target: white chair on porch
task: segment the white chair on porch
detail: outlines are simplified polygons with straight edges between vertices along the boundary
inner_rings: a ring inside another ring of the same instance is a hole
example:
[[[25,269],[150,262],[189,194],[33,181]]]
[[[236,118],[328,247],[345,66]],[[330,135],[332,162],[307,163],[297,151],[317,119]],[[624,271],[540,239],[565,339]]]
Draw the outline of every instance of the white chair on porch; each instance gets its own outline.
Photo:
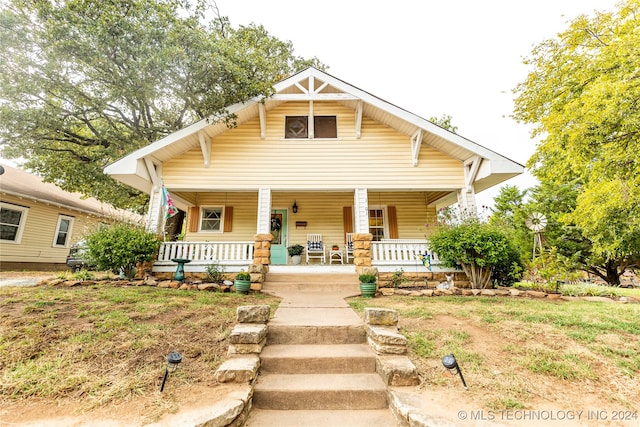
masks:
[[[310,259],[320,259],[322,264],[326,263],[325,252],[325,248],[322,239],[322,234],[307,234],[306,262],[308,264]]]
[[[354,259],[353,246],[353,233],[346,233],[346,237],[345,250],[344,254],[346,262],[349,263],[349,259]]]

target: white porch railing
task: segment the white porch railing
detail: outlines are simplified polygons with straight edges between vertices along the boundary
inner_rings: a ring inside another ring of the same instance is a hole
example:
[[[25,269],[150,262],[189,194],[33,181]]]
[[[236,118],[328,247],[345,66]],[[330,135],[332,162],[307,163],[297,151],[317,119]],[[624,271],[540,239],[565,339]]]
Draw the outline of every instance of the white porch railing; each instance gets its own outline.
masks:
[[[206,265],[218,263],[222,266],[233,267],[226,271],[238,271],[242,268],[245,268],[253,262],[254,242],[186,242],[177,241],[173,242],[163,242],[160,247],[157,259],[154,263],[153,270],[159,272],[175,271],[177,264],[171,259],[188,259],[192,261],[184,266],[185,271],[205,271]]]
[[[372,266],[422,266],[423,262],[420,257],[426,255],[431,255],[431,264],[432,270],[442,270],[442,264],[435,253],[430,250],[427,240],[422,239],[383,239],[379,241],[372,242]]]

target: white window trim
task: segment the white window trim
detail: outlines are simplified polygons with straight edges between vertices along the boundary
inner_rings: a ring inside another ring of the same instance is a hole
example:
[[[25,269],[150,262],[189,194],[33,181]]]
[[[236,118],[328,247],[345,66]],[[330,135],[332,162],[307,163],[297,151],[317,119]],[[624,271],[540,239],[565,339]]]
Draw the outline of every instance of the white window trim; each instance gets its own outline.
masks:
[[[224,231],[225,209],[221,204],[217,206],[201,206],[199,212],[199,218],[198,231],[204,233],[218,234],[222,234]],[[220,226],[220,230],[203,230],[202,227],[204,216],[204,209],[220,209],[221,211]]]
[[[52,244],[53,247],[64,248],[69,248],[70,244],[72,233],[74,222],[74,217],[66,215],[60,214],[58,217],[58,219]],[[56,243],[58,236],[60,232],[60,227],[62,220],[69,220],[69,227],[65,241],[65,245],[60,245]]]
[[[29,209],[30,208],[26,207],[0,202],[0,207],[10,210],[21,211],[21,215],[20,222],[18,226],[18,230],[14,241],[6,240],[0,240],[0,243],[15,244],[20,244],[25,226]]]

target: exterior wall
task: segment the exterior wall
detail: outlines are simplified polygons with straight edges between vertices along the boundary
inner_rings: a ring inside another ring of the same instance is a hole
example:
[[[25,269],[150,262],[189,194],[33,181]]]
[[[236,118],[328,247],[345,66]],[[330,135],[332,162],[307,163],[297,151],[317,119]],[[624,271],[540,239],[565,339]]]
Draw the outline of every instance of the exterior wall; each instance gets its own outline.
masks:
[[[210,167],[204,168],[201,149],[195,148],[163,164],[163,179],[169,191],[190,190],[252,190],[269,187],[273,190],[344,190],[358,187],[388,189],[451,190],[464,187],[464,174],[461,162],[425,145],[420,152],[419,166],[412,166],[410,137],[363,116],[361,139],[355,137],[355,112],[335,102],[317,102],[313,103],[314,115],[337,115],[338,139],[305,140],[284,139],[284,124],[286,115],[307,115],[309,110],[308,102],[290,102],[267,112],[266,138],[261,140],[259,118],[253,119],[212,139]]]
[[[233,213],[232,228],[231,232],[192,232],[186,231],[185,236],[183,240],[196,242],[237,241],[253,241],[256,233],[258,196],[256,191],[248,192],[236,192],[228,193],[222,192],[208,193],[204,192],[187,194],[175,193],[185,199],[190,201],[199,207],[216,206],[228,206],[233,207]],[[189,223],[189,218],[186,218],[186,222]]]
[[[0,261],[6,269],[12,263],[20,263],[24,262],[44,264],[54,264],[59,263],[64,264],[69,251],[69,246],[81,239],[84,234],[96,230],[99,224],[111,222],[107,219],[76,211],[9,195],[4,195],[1,201],[7,203],[29,208],[22,238],[20,244],[0,242]],[[71,231],[70,244],[66,247],[54,247],[53,244],[59,215],[66,215],[74,218]]]
[[[300,192],[286,192],[274,191],[272,195],[272,209],[287,209],[289,213],[288,232],[288,245],[299,243],[306,246],[306,234],[319,233],[323,235],[323,240],[326,245],[338,244],[341,248],[345,244],[344,230],[343,207],[353,207],[353,191],[336,192],[332,191]],[[185,197],[194,200],[198,206],[218,206],[225,205],[233,207],[233,223],[231,232],[219,233],[187,232],[184,241],[253,241],[256,232],[257,216],[257,192],[234,192],[227,193],[193,193]],[[435,208],[426,206],[424,192],[369,192],[369,205],[395,206],[398,224],[398,238],[423,238],[425,223],[435,224]],[[298,206],[298,212],[294,214],[291,210],[294,200]],[[306,227],[296,227],[296,221],[307,223]]]

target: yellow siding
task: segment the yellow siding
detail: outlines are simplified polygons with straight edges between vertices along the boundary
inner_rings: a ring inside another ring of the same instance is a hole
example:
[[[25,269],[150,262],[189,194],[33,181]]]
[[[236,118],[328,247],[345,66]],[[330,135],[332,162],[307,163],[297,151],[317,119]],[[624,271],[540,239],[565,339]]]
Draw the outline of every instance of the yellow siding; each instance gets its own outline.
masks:
[[[83,235],[95,230],[101,222],[108,224],[109,220],[72,210],[9,195],[4,195],[1,201],[7,203],[29,208],[25,226],[20,244],[0,242],[0,261],[5,262],[59,263],[64,264],[69,251],[68,247],[53,247],[59,215],[63,215],[75,218],[72,225],[70,242],[75,242],[81,239]]]
[[[337,244],[341,246],[344,244],[343,207],[353,206],[353,192],[277,192],[272,192],[272,209],[288,209],[288,245],[297,243],[306,244],[306,234],[319,233],[323,235],[323,241],[328,245]],[[252,241],[256,232],[257,218],[257,193],[249,192],[237,193],[197,193],[197,206],[221,206],[225,204],[233,207],[233,228],[231,233],[186,233],[185,241]],[[425,223],[435,223],[435,208],[425,206],[426,193],[418,192],[369,193],[369,205],[396,206],[399,238],[424,238]],[[298,211],[295,215],[291,210],[294,200],[298,206]],[[306,227],[296,227],[296,221],[308,223]]]
[[[211,149],[210,167],[204,168],[201,150],[196,148],[163,164],[163,179],[169,188],[189,190],[253,190],[266,187],[276,190],[314,189],[319,190],[344,190],[359,187],[382,189],[409,189],[432,190],[461,188],[464,180],[461,162],[426,146],[422,146],[418,167],[412,167],[410,138],[366,117],[362,121],[362,134],[360,139],[355,138],[355,112],[334,102],[314,102],[314,115],[336,115],[338,123],[338,139],[297,140],[284,139],[284,123],[286,115],[307,115],[309,110],[309,104],[304,102],[291,102],[267,112],[266,138],[261,140],[259,118],[254,119],[213,139]]]
[[[193,193],[191,199],[195,205],[200,207],[213,206],[229,206],[233,207],[233,216],[232,231],[227,233],[217,232],[186,232],[184,241],[209,241],[213,242],[218,241],[253,241],[256,233],[257,221],[257,208],[258,198],[257,191],[251,192],[243,192],[227,193],[223,192],[215,193]]]

